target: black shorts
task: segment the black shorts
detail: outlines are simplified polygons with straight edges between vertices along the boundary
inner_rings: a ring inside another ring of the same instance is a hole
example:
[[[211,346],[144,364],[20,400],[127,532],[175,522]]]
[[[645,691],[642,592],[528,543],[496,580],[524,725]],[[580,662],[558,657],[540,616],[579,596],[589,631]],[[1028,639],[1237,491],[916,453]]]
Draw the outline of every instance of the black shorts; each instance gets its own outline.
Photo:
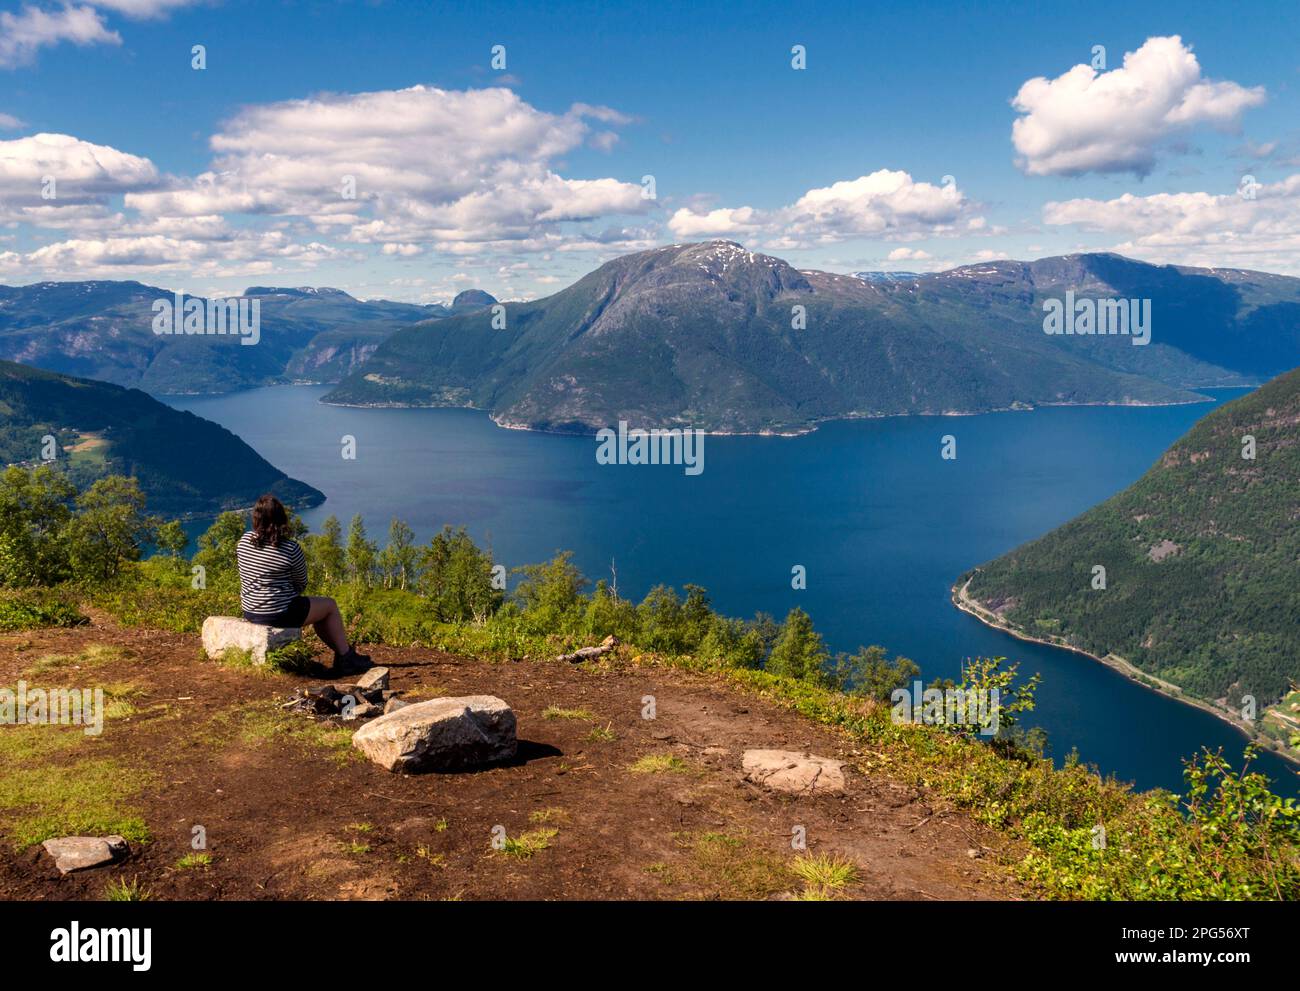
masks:
[[[304,625],[310,610],[310,600],[307,596],[299,595],[282,612],[275,614],[256,614],[245,611],[243,615],[246,620],[258,624],[284,628],[299,628]]]

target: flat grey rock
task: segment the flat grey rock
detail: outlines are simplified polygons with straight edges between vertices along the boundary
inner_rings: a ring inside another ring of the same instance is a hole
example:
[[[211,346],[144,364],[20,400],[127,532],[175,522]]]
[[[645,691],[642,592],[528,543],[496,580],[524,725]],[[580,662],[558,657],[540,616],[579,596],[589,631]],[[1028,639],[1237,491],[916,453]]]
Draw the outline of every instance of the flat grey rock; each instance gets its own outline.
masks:
[[[846,786],[843,770],[844,762],[811,754],[788,751],[755,749],[744,751],[742,765],[747,779],[766,788],[787,793],[804,795],[821,794],[843,794]]]
[[[91,869],[115,862],[129,852],[127,841],[118,834],[104,837],[74,836],[48,839],[42,844],[47,853],[54,858],[56,866],[62,874]]]
[[[369,696],[374,692],[387,690],[389,686],[389,669],[385,667],[376,667],[368,670],[356,680],[355,685],[365,695]]]

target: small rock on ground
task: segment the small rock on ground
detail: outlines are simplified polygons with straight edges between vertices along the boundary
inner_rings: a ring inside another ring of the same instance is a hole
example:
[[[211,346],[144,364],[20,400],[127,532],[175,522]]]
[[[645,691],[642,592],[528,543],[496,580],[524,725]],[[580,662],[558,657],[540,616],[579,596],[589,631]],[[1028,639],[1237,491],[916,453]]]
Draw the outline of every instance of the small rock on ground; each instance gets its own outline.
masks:
[[[41,845],[55,860],[55,865],[62,874],[94,868],[112,863],[129,852],[127,841],[121,835],[111,835],[104,837],[74,836],[48,839]]]

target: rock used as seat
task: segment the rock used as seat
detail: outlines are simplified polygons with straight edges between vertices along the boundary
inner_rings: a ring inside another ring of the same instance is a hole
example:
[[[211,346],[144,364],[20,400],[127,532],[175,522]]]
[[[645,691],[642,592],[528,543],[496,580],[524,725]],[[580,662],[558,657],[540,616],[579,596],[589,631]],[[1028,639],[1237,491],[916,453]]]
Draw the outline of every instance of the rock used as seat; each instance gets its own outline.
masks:
[[[268,653],[300,639],[301,631],[297,628],[281,628],[252,623],[238,617],[210,616],[205,619],[202,629],[202,639],[204,650],[209,658],[221,659],[229,649],[234,649],[247,652],[255,664],[261,665],[266,663]]]
[[[517,752],[516,719],[511,707],[501,699],[486,695],[439,698],[406,705],[370,721],[353,735],[353,744],[374,762],[393,772],[412,772],[430,770],[456,770],[514,758]]]
[[[844,762],[810,754],[803,754],[789,751],[756,749],[744,751],[742,764],[747,780],[770,789],[795,794],[841,794],[845,791]]]

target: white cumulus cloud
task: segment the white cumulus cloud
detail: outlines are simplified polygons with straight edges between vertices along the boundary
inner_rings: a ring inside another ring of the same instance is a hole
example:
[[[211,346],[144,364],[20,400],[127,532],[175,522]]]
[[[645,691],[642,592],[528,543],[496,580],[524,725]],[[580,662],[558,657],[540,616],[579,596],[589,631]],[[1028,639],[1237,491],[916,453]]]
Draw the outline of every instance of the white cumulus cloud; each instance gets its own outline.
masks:
[[[819,243],[832,243],[853,238],[878,238],[896,241],[952,233],[960,220],[967,219],[974,207],[954,183],[934,184],[915,180],[905,171],[882,169],[856,179],[836,182],[827,187],[811,189],[790,205],[770,211],[746,207],[707,210],[680,208],[669,218],[669,228],[676,237],[683,239],[733,235],[762,234],[773,237],[770,247],[794,248]]]
[[[1265,102],[1264,87],[1244,87],[1235,82],[1205,80],[1196,56],[1178,35],[1149,38],[1138,50],[1125,54],[1122,66],[1102,73],[1083,63],[1052,79],[1037,77],[1024,83],[1011,103],[1022,116],[1013,122],[1012,136],[1019,167],[1028,175],[1078,175],[1088,172],[1149,174],[1154,167],[1160,147],[1174,135],[1202,124],[1228,130],[1235,127],[1244,111]]]
[[[159,172],[149,159],[63,134],[40,133],[30,136],[0,141],[0,201],[4,201],[6,214],[13,220],[24,214],[43,217],[42,223],[56,226],[60,213],[66,211],[71,215],[82,213],[87,206],[102,207],[110,196],[148,187],[159,181]]]
[[[612,178],[570,179],[557,174],[554,159],[582,145],[592,133],[584,118],[599,119],[605,126],[623,119],[616,111],[579,104],[563,115],[536,110],[506,88],[457,91],[417,85],[403,90],[327,95],[248,108],[225,125],[210,141],[216,156],[211,170],[194,178],[175,179],[168,188],[127,196],[127,206],[157,216],[235,212],[304,217],[317,227],[365,244],[530,244],[558,232],[558,225],[646,211],[640,185]]]

